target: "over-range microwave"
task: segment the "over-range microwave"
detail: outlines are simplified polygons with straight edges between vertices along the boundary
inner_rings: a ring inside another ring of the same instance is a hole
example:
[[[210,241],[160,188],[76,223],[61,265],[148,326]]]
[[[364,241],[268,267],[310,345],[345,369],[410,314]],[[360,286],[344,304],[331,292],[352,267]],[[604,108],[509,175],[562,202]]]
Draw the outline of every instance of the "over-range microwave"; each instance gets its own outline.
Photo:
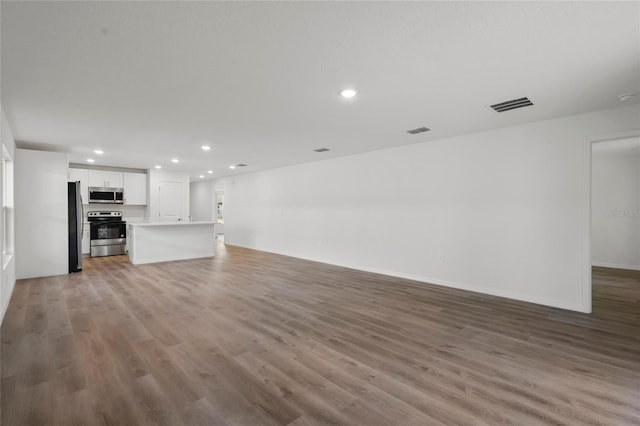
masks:
[[[123,188],[92,187],[88,187],[89,197],[89,204],[99,203],[104,204],[123,204]]]

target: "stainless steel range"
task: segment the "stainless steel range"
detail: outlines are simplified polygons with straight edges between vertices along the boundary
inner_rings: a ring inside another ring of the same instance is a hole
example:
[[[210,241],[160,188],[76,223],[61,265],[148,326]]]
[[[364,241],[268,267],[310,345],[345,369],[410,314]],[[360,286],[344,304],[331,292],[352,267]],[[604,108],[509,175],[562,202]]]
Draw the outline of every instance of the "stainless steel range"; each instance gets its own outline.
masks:
[[[125,254],[126,238],[126,222],[122,220],[122,212],[116,211],[90,211],[88,214],[88,220],[90,224],[90,253],[91,257],[118,255]]]

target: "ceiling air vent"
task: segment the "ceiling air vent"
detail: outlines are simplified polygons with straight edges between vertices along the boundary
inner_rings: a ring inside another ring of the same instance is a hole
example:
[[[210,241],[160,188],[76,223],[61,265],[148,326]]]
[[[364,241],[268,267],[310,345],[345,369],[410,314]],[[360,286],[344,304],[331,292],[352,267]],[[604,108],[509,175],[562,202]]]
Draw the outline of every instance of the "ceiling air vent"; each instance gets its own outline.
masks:
[[[415,129],[407,130],[407,133],[412,134],[417,134],[425,132],[430,131],[430,129],[426,127],[421,127]]]
[[[329,149],[327,148],[317,148],[319,149],[314,149],[315,152],[320,152],[318,153],[325,152],[329,151]]]
[[[489,106],[498,113],[520,108],[534,105],[528,97],[524,97],[522,98],[516,99],[503,102],[492,105]]]
[[[239,163],[241,164],[237,164],[236,167],[246,167],[247,165],[248,164]]]

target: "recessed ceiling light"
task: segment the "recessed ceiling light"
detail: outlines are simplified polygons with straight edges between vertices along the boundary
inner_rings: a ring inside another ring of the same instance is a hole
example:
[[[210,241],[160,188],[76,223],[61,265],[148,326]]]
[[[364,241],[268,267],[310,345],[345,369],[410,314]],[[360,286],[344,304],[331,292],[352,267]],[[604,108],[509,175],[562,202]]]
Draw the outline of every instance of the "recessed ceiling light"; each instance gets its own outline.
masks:
[[[234,169],[237,167],[234,165],[230,165],[229,167],[230,169]]]
[[[203,145],[202,144],[201,149],[205,151],[209,151],[211,148],[211,147],[207,145]]]
[[[199,175],[200,178],[204,178],[204,175]]]
[[[86,161],[89,163],[94,163],[95,161],[94,159],[88,158]]]
[[[623,94],[618,96],[619,101],[622,102],[627,102],[633,100],[637,95],[637,93],[626,93],[628,94]]]
[[[175,158],[171,160],[173,163],[178,163],[179,161],[179,159]]]
[[[356,94],[357,93],[355,90],[351,89],[345,89],[340,93],[342,97],[347,98],[353,98]]]
[[[159,169],[163,168],[159,165],[155,165],[155,167],[154,165],[155,169]]]
[[[208,170],[207,172],[208,174],[212,174],[214,172],[212,170]]]
[[[104,154],[104,151],[100,150],[94,150],[94,153],[98,155],[100,155]]]

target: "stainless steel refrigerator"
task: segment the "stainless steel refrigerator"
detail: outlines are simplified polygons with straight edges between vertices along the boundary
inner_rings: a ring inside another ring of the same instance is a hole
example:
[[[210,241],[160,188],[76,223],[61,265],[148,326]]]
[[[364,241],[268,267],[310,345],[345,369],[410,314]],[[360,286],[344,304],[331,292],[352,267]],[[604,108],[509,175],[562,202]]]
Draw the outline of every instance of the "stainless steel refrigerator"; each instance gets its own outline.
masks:
[[[75,182],[68,182],[68,214],[69,268],[69,273],[82,271],[82,253],[83,217],[83,206],[80,185],[80,181]]]

